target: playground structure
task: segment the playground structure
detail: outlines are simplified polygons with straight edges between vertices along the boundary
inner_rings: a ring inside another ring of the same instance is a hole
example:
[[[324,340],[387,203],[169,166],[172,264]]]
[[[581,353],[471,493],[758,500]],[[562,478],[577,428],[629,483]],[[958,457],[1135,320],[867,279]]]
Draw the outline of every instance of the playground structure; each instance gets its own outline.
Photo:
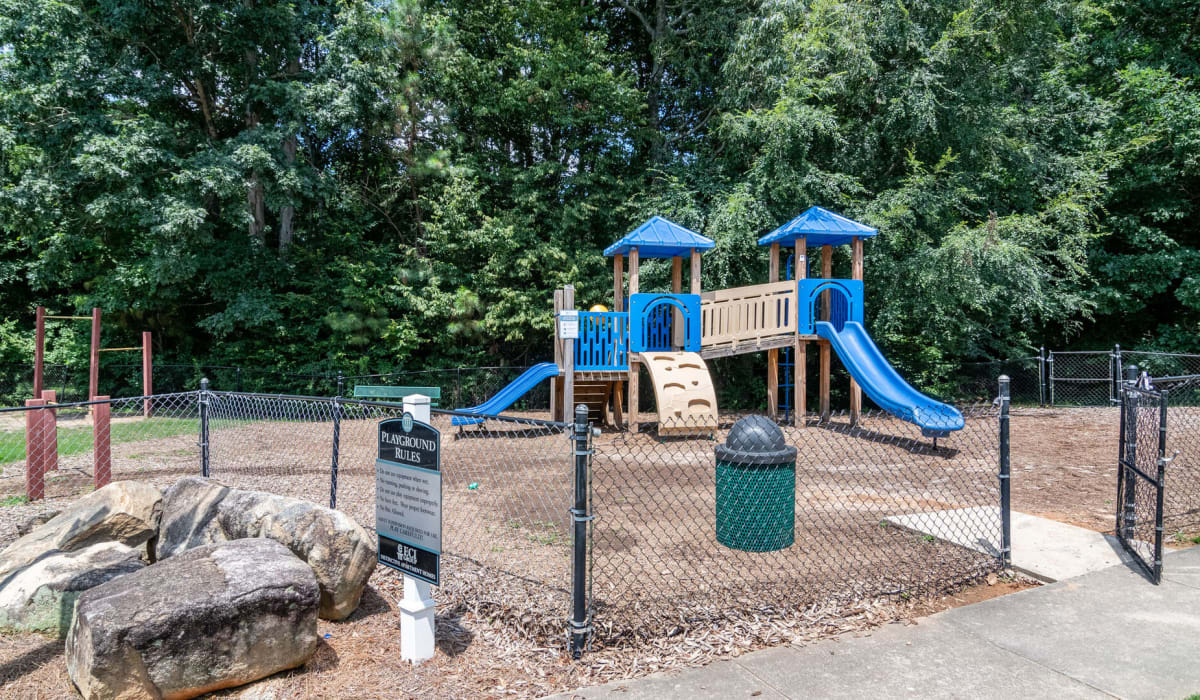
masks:
[[[88,400],[98,399],[99,375],[99,353],[104,352],[123,352],[140,351],[142,356],[143,396],[150,397],[153,393],[152,333],[148,331],[142,332],[142,342],[140,346],[107,348],[100,348],[102,310],[97,307],[92,308],[91,316],[73,316],[47,315],[44,306],[37,306],[35,314],[35,336],[33,394],[35,399],[45,399],[51,403],[55,400],[54,392],[44,389],[45,325],[47,320],[81,321],[91,321],[91,330],[89,360]],[[143,401],[143,413],[146,418],[150,417],[152,410],[152,400],[146,397]]]
[[[565,420],[564,408],[584,403],[595,421],[639,432],[639,380],[644,365],[655,390],[659,435],[712,433],[717,427],[717,403],[706,359],[767,352],[767,396],[769,417],[778,420],[780,408],[790,412],[793,424],[802,428],[807,414],[807,355],[809,343],[815,343],[819,354],[818,397],[821,418],[829,418],[832,355],[836,353],[851,376],[849,403],[851,424],[859,421],[863,391],[882,409],[921,428],[923,436],[937,438],[964,427],[959,410],[921,394],[899,375],[876,346],[864,326],[864,241],[877,235],[877,230],[815,206],[757,241],[769,249],[768,281],[764,284],[702,292],[700,256],[716,242],[657,215],[608,247],[603,255],[613,258],[613,311],[577,311],[573,286],[555,292],[556,332],[553,361],[533,367],[485,403],[465,410],[493,416],[547,378],[552,381],[551,408],[554,419]],[[672,259],[670,293],[642,293],[638,282],[641,259]],[[833,247],[851,246],[851,279],[832,277]],[[809,277],[808,248],[821,248],[821,276]],[[782,252],[793,249],[785,265],[788,279],[780,280]],[[689,260],[689,293],[683,293],[684,258]],[[458,426],[483,420],[456,417]],[[781,383],[781,369],[792,373]]]

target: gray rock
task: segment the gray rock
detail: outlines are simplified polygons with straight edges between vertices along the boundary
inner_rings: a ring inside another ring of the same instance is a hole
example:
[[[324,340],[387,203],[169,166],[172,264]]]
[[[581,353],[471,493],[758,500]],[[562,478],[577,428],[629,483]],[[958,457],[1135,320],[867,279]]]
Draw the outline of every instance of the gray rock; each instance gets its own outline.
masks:
[[[192,547],[216,541],[255,537],[267,537],[278,541],[311,566],[321,588],[321,618],[335,620],[346,618],[358,607],[363,590],[377,562],[374,538],[351,518],[343,513],[307,501],[262,492],[231,489],[199,477],[189,477],[174,484],[164,495],[164,514],[156,551],[160,560]]]
[[[29,565],[49,552],[56,550],[67,552],[87,547],[93,544],[114,541],[133,547],[144,544],[157,533],[161,514],[162,494],[153,485],[135,481],[118,481],[110,484],[76,501],[54,517],[11,544],[0,553],[0,578]]]
[[[25,536],[35,529],[57,516],[62,510],[52,510],[47,512],[34,515],[28,518],[17,526],[16,530],[18,537]]]
[[[104,542],[70,552],[52,551],[24,568],[10,574],[0,581],[0,630],[26,632],[45,632],[64,638],[72,621],[75,601],[82,592],[122,575],[137,571],[144,567],[139,551],[118,542]]]
[[[318,648],[317,615],[320,593],[312,570],[277,542],[262,537],[202,546],[104,583],[80,595],[66,644],[67,673],[85,700],[108,698],[190,698],[212,691],[244,684],[305,663]]]

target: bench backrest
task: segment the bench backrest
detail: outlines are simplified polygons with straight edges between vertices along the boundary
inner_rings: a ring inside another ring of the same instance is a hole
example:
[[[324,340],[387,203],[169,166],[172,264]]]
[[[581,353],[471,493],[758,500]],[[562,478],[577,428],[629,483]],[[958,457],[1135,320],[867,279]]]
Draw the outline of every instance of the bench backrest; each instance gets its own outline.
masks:
[[[417,394],[428,396],[431,400],[431,404],[436,404],[441,397],[441,387],[417,386],[391,386],[369,385],[355,385],[353,393],[354,398],[383,399],[402,399],[406,396]]]

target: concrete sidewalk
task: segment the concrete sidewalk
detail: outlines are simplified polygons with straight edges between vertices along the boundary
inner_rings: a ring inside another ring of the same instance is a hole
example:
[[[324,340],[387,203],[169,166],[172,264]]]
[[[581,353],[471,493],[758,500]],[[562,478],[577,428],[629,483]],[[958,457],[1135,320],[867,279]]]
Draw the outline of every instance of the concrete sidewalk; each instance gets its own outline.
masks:
[[[1163,584],[1155,587],[1138,572],[1123,565],[932,615],[911,626],[891,624],[864,636],[847,636],[806,645],[771,648],[674,674],[661,674],[553,696],[560,700],[570,698],[636,700],[656,698],[899,698],[1084,698],[1113,697],[1181,700],[1200,691],[1200,546],[1166,555]]]

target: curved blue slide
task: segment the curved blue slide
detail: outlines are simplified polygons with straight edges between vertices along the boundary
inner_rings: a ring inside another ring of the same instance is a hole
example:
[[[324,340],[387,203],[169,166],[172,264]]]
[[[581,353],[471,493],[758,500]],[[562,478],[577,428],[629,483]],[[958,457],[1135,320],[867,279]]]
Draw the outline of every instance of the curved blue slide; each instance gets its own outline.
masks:
[[[496,415],[513,404],[518,399],[546,379],[560,375],[558,368],[554,363],[540,363],[529,368],[516,379],[483,403],[474,407],[459,409],[464,412],[486,415]],[[470,425],[482,423],[485,419],[457,415],[452,417],[451,425]]]
[[[964,427],[963,415],[954,407],[937,401],[919,392],[906,382],[886,360],[861,323],[848,321],[840,332],[830,322],[816,322],[816,335],[829,341],[832,347],[857,383],[876,404],[893,415],[919,426],[926,437],[943,437]]]

